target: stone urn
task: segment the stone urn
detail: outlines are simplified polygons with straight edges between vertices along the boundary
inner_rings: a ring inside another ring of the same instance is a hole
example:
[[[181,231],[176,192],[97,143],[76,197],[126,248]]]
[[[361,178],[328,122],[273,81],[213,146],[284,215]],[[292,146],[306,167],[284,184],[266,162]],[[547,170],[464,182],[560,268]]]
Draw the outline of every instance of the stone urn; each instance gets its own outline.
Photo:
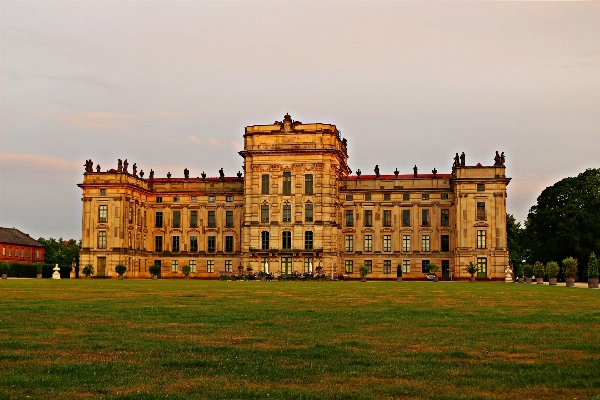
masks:
[[[260,281],[265,282],[266,281],[266,277],[264,276],[263,275],[260,279]]]
[[[436,275],[433,280],[433,282],[438,282],[438,278]]]
[[[524,278],[523,277],[519,277],[518,279],[518,283],[524,283]]]
[[[157,280],[157,275],[152,275],[152,280]]]
[[[476,278],[473,276],[472,276],[469,278],[469,282],[476,282]]]
[[[588,281],[588,288],[598,288],[599,286],[599,278],[589,278]]]
[[[397,282],[402,282],[402,277],[397,277]]]
[[[37,279],[41,279],[42,278],[42,274],[37,274],[36,277]]]
[[[122,275],[118,275],[118,280],[123,280],[124,278],[124,276]]]
[[[366,282],[367,281],[366,277],[361,277],[361,282]]]
[[[526,283],[532,283],[532,278],[530,277],[528,277],[525,279]]]
[[[555,277],[553,278],[549,278],[549,285],[553,286],[557,285],[557,278]]]
[[[569,287],[574,287],[575,279],[576,278],[565,278],[566,286]]]
[[[189,276],[185,275],[184,278],[185,280],[189,280]]]
[[[541,277],[536,277],[536,282],[537,284],[541,284],[545,283],[543,281],[543,277],[539,278]]]
[[[1,277],[3,279],[7,279],[7,274],[2,274]]]

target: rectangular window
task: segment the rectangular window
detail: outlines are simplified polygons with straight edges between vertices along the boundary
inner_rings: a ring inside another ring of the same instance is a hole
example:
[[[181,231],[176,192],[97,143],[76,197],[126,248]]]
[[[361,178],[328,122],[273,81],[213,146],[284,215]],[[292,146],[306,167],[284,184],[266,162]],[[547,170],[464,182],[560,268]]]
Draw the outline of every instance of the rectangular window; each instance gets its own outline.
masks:
[[[266,250],[270,249],[269,248],[270,243],[269,242],[270,236],[269,232],[265,231],[262,231],[261,234],[261,249]]]
[[[484,230],[477,230],[477,248],[480,249],[485,249],[486,247],[486,231]]]
[[[422,226],[430,226],[430,210],[428,209],[422,209]]]
[[[216,227],[216,211],[208,211],[208,227]]]
[[[260,263],[260,271],[265,272],[269,272],[267,271],[268,261],[268,257],[263,257],[265,258],[261,258]]]
[[[102,196],[106,196],[106,189],[100,189],[100,195]]]
[[[263,174],[261,178],[262,178],[261,183],[261,194],[269,194],[269,183],[270,179],[268,178],[271,177],[267,174]]]
[[[98,248],[101,249],[106,249],[107,244],[106,239],[106,231],[99,231],[98,234]],[[10,250],[9,248],[9,252],[10,254]]]
[[[283,274],[291,274],[292,272],[292,258],[290,257],[285,257],[281,258],[281,270]]]
[[[402,226],[408,227],[411,226],[410,219],[410,210],[406,209],[402,210]]]
[[[477,184],[477,190],[478,192],[483,191],[485,191],[485,184]]]
[[[289,231],[285,231],[283,232],[282,233],[282,249],[285,250],[290,250],[292,241],[291,240],[291,232]]]
[[[441,200],[448,200],[449,198],[449,194],[447,193],[442,193],[441,196]]]
[[[365,227],[369,227],[372,226],[372,210],[364,210],[364,225]]]
[[[162,203],[162,197],[158,196],[160,197],[156,197],[156,203]]]
[[[477,263],[478,269],[477,278],[484,279],[482,278],[487,278],[487,258],[477,258]]]
[[[180,197],[178,196],[174,196],[173,202],[178,203],[176,202],[180,202]]]
[[[444,252],[449,252],[450,250],[450,236],[448,235],[441,235],[441,251]]]
[[[284,204],[282,208],[282,222],[291,222],[291,205],[289,204]]]
[[[374,272],[372,271],[373,269],[372,264],[372,260],[364,260],[364,267],[365,265],[368,269],[369,273],[370,273]]]
[[[214,260],[207,260],[207,272],[212,273],[214,272]]]
[[[402,269],[403,273],[410,273],[411,271],[411,261],[409,260],[403,260],[402,263]]]
[[[178,271],[178,260],[172,260],[171,264],[172,268],[171,272],[173,273],[177,273]]]
[[[226,211],[226,227],[233,227],[234,225],[233,211]]]
[[[6,256],[6,249],[4,246],[2,249],[2,256]],[[37,251],[36,249],[36,255],[37,253],[38,249]],[[37,259],[37,256],[36,257]]]
[[[191,211],[190,214],[190,227],[193,228],[197,228],[198,226],[198,211]]]
[[[181,212],[179,211],[173,211],[173,225],[171,225],[175,228],[179,228],[181,224]]]
[[[207,239],[207,252],[215,252],[216,250],[216,237],[214,236],[208,236]]]
[[[392,219],[391,210],[383,210],[383,226],[388,227],[390,227],[392,224]]]
[[[313,174],[306,174],[305,177],[305,194],[313,194]]]
[[[233,236],[226,236],[225,239],[225,251],[228,252],[233,252]]]
[[[386,274],[391,274],[392,270],[391,265],[391,260],[384,260],[383,263],[383,273]]]
[[[196,236],[190,236],[190,252],[197,252],[198,250],[198,237]]]
[[[195,273],[197,272],[196,267],[197,267],[197,263],[196,260],[189,260],[189,264],[190,270],[191,273]]]
[[[364,197],[365,201],[371,201],[371,194],[365,194]]]
[[[106,205],[100,205],[99,208],[99,219],[98,217],[99,222],[107,222],[107,216],[108,206]]]
[[[372,235],[365,235],[364,238],[364,251],[367,252],[371,252],[372,250]]]
[[[353,272],[353,261],[351,260],[346,260],[345,263],[345,270],[346,274],[352,274]]]
[[[411,250],[411,239],[410,235],[403,235],[402,240],[402,251],[405,252],[410,252]]]
[[[226,196],[226,202],[233,202],[233,196]]]
[[[306,231],[304,240],[305,238],[304,248],[308,250],[313,249],[313,232],[311,231]]]
[[[225,260],[225,271],[228,272],[232,272],[232,260]]]
[[[162,227],[163,223],[163,213],[161,212],[156,212],[155,217],[155,227]]]
[[[172,239],[172,251],[175,252],[179,252],[180,250],[180,237],[178,236],[173,236]]]
[[[266,223],[264,222],[269,222],[269,205],[264,204],[262,205],[261,206],[261,222]]]
[[[348,201],[352,201],[353,199],[353,195],[351,194],[346,194],[345,196],[345,200]]]
[[[27,254],[26,258],[29,259],[30,259],[30,249],[27,249]]]
[[[309,203],[305,204],[305,222],[313,222],[313,204]]]
[[[155,236],[155,242],[154,251],[157,252],[162,252],[162,236]]]
[[[128,214],[128,223],[133,223],[133,207],[129,207]]]
[[[354,225],[354,221],[353,210],[345,210],[345,225],[349,227],[355,226]]]
[[[292,192],[291,187],[292,189],[292,181],[291,172],[284,172],[283,175],[283,194],[291,194]]]
[[[39,254],[39,250],[36,249],[35,256],[36,259],[39,259],[40,258]],[[3,252],[4,254],[4,251]]]
[[[476,219],[479,220],[486,220],[486,213],[485,206],[485,202],[477,202]]]
[[[390,235],[384,235],[383,238],[383,251],[386,252],[391,252],[392,250],[392,236]]]
[[[441,212],[441,226],[448,226],[450,225],[449,214],[449,209],[442,209]]]
[[[406,193],[405,192],[402,196],[403,201],[409,201],[410,199],[410,194]]]
[[[422,200],[429,200],[429,194],[424,194],[426,193],[422,194]]]
[[[191,202],[196,203],[198,198],[196,197],[198,196],[191,196]]]
[[[421,251],[428,252],[430,251],[430,236],[428,235],[422,235],[422,244]]]
[[[352,235],[346,235],[345,238],[345,251],[348,252],[353,252],[354,250],[354,236]]]
[[[391,199],[391,194],[387,193],[385,194],[384,195],[384,201],[390,201]]]
[[[208,196],[208,202],[210,203],[214,203],[216,201],[216,197],[214,196]]]
[[[304,272],[312,272],[314,269],[313,262],[313,258],[311,257],[305,257],[304,260]]]
[[[422,260],[421,265],[422,263],[422,273],[429,273],[429,267],[430,261],[428,260]]]

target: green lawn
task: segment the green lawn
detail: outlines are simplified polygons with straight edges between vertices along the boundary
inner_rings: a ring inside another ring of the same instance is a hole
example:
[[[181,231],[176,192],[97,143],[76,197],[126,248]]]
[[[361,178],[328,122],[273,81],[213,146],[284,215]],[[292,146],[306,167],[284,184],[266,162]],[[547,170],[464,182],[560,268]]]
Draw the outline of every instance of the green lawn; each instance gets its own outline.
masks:
[[[154,399],[215,398],[371,399],[376,398],[592,398],[600,393],[600,290],[542,286],[536,284],[396,282],[242,282],[163,280],[0,280],[0,399],[29,398],[71,399],[76,398]]]

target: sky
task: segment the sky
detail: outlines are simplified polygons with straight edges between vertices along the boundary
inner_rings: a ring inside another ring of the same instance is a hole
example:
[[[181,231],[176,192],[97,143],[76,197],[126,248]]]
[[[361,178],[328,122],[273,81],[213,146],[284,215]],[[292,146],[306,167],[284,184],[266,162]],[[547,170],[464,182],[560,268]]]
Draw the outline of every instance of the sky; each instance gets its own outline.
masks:
[[[119,157],[160,178],[170,172],[180,178],[187,167],[191,176],[217,176],[221,166],[229,177],[242,169],[241,149],[245,125],[271,124],[289,112],[294,120],[335,124],[348,141],[349,166],[369,174],[377,163],[382,173],[410,173],[415,163],[422,172],[450,173],[455,152],[465,152],[467,165],[492,165],[496,150],[506,152],[506,174],[513,179],[508,187],[507,211],[523,222],[542,190],[561,179],[600,166],[600,2],[588,2],[230,1],[0,1],[0,226],[18,228],[34,237],[81,238],[81,191],[76,185],[82,181],[85,159],[91,159],[104,170],[116,167]]]

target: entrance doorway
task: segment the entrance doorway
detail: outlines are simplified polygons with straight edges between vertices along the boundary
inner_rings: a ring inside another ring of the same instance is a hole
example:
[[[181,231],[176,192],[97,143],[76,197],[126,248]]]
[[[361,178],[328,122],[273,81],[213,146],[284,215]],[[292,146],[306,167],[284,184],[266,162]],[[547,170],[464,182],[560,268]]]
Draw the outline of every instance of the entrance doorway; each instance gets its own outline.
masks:
[[[292,272],[292,258],[290,257],[285,257],[281,258],[281,268],[282,274],[291,274]]]
[[[449,260],[442,260],[442,279],[450,279],[450,264]]]
[[[97,276],[99,276],[104,277],[106,272],[106,257],[98,257],[97,260]]]

